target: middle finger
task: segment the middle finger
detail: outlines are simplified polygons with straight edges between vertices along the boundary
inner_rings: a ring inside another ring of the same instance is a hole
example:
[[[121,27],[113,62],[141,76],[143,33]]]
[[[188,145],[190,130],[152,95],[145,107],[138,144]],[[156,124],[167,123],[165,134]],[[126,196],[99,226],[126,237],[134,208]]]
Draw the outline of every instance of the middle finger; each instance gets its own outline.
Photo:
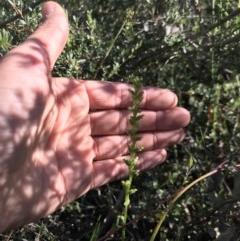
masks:
[[[93,136],[114,135],[125,134],[131,129],[131,125],[129,123],[129,119],[132,114],[130,111],[124,110],[110,110],[106,111],[99,111],[90,113],[91,135]],[[154,131],[158,131],[175,130],[183,127],[187,125],[188,118],[187,120],[184,114],[186,111],[185,109],[178,107],[170,110],[162,111],[140,111],[143,116],[139,123],[139,132]]]

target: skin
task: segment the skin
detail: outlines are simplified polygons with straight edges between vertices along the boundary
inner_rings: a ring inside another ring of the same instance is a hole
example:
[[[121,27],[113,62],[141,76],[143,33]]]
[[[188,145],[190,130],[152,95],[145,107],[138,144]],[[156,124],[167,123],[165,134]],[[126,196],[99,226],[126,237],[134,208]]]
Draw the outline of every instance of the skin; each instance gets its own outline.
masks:
[[[84,194],[91,189],[98,187],[112,181],[128,176],[128,169],[123,160],[128,158],[128,150],[129,138],[126,133],[129,128],[128,119],[130,114],[128,108],[131,104],[131,97],[128,90],[131,86],[121,83],[76,80],[65,78],[55,78],[51,76],[51,71],[56,61],[63,49],[68,37],[68,21],[63,9],[55,2],[46,2],[43,7],[43,23],[25,42],[8,52],[0,61],[0,172],[0,233],[18,227],[47,215]],[[143,99],[140,106],[145,117],[140,121],[139,135],[143,138],[137,144],[145,149],[139,154],[138,170],[143,170],[151,168],[163,162],[166,158],[166,147],[181,142],[184,137],[183,128],[190,122],[190,115],[186,110],[177,106],[177,96],[169,90],[151,87],[147,87],[142,89]]]

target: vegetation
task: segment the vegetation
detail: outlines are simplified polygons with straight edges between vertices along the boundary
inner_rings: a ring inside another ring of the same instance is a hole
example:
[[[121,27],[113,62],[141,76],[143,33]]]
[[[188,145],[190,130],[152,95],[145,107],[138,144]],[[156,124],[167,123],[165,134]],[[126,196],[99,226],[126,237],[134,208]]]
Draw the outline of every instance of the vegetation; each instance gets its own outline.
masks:
[[[130,82],[136,79],[144,85],[151,85],[173,89],[179,97],[179,104],[191,111],[192,121],[186,130],[187,134],[184,143],[169,149],[169,156],[164,164],[152,170],[133,177],[132,188],[138,191],[131,196],[127,219],[125,240],[149,240],[159,220],[163,221],[159,232],[157,232],[156,240],[177,240],[181,241],[194,240],[218,240],[231,241],[240,240],[240,176],[239,172],[240,148],[240,9],[238,0],[184,0],[105,0],[59,0],[58,2],[68,11],[71,33],[66,48],[56,64],[54,71],[54,76],[65,76],[83,79],[92,79]],[[9,233],[0,235],[0,240],[120,240],[122,235],[122,226],[116,225],[123,208],[124,193],[121,182],[115,182],[90,192],[73,203],[45,219]],[[10,49],[24,40],[37,26],[41,20],[40,1],[20,0],[2,0],[0,4],[0,56]],[[212,175],[193,186],[187,192],[181,193],[183,188],[212,170]],[[172,208],[166,210],[170,203]]]

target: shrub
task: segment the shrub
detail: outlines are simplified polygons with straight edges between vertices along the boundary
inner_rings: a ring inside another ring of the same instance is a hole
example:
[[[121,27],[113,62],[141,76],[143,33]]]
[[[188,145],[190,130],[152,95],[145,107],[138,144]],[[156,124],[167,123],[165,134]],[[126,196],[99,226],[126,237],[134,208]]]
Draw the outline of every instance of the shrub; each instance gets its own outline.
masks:
[[[71,34],[65,49],[54,68],[54,75],[86,79],[96,79],[128,82],[133,76],[139,79],[143,84],[169,88],[175,91],[179,97],[179,104],[190,110],[192,118],[184,143],[170,149],[167,161],[162,165],[148,172],[143,173],[133,180],[133,186],[139,191],[132,196],[126,230],[127,240],[148,240],[158,220],[157,216],[166,206],[168,202],[182,187],[226,161],[225,168],[191,188],[174,206],[169,213],[158,236],[158,240],[213,240],[227,236],[226,240],[239,240],[239,216],[240,184],[238,163],[240,154],[240,76],[239,69],[240,47],[239,43],[240,35],[239,25],[240,21],[238,1],[207,0],[195,1],[120,0],[94,1],[60,0],[61,5],[68,11]],[[15,231],[10,234],[2,235],[2,239],[20,240],[24,239],[31,240],[38,238],[42,240],[95,240],[111,231],[104,240],[119,240],[121,233],[114,225],[121,209],[122,189],[120,181],[92,191],[48,218]],[[2,55],[11,48],[23,41],[36,27],[41,20],[39,4],[44,1],[15,1],[5,0],[0,3],[0,54]]]

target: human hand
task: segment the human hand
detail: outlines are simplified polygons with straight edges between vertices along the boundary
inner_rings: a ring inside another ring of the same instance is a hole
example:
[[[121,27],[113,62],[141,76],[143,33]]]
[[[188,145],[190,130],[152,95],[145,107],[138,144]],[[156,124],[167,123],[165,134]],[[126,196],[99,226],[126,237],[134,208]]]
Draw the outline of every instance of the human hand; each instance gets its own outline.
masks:
[[[0,232],[22,225],[51,213],[63,205],[72,201],[92,189],[128,175],[128,168],[123,160],[128,158],[128,150],[129,138],[127,134],[129,113],[128,108],[131,104],[130,86],[122,83],[71,80],[67,78],[51,78],[51,71],[67,40],[68,34],[68,22],[63,10],[57,3],[49,2],[44,5],[43,14],[45,19],[42,25],[22,44],[12,50],[3,57],[0,63],[0,192]],[[180,142],[184,136],[184,132],[182,128],[188,124],[190,119],[189,113],[185,109],[177,107],[177,96],[168,90],[149,87],[143,89],[143,98],[140,107],[144,116],[140,123],[139,135],[143,138],[137,143],[145,149],[139,154],[138,170],[142,170],[151,168],[163,162],[167,154],[165,148],[172,144]]]

